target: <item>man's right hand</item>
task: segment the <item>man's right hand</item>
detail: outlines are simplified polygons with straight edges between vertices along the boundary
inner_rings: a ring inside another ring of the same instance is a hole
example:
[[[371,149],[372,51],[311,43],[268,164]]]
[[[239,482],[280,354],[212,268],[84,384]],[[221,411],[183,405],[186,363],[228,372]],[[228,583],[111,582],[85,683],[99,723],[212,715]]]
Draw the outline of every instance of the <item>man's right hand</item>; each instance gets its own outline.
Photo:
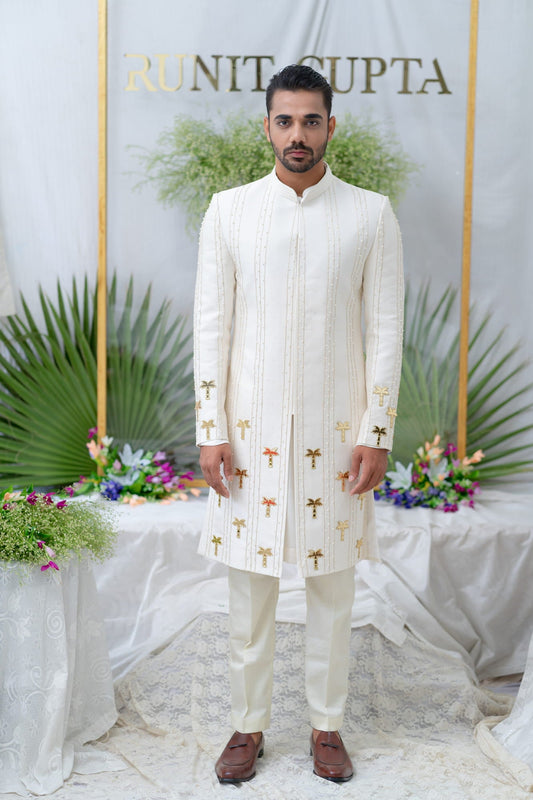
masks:
[[[231,482],[233,479],[233,468],[231,447],[229,443],[210,446],[205,445],[200,447],[200,465],[204,477],[209,486],[213,488],[217,493],[229,499],[229,491],[223,484],[219,465],[223,464],[223,470],[226,480]]]

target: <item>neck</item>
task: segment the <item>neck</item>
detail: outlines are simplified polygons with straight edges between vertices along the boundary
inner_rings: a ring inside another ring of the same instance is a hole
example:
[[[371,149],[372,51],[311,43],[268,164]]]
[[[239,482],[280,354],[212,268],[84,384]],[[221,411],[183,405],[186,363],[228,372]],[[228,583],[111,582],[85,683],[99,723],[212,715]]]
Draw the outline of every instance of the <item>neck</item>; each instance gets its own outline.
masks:
[[[279,180],[294,190],[298,196],[302,196],[304,190],[317,183],[323,178],[326,170],[325,164],[323,160],[320,161],[309,170],[303,173],[296,173],[287,169],[280,161],[276,160],[276,174]]]

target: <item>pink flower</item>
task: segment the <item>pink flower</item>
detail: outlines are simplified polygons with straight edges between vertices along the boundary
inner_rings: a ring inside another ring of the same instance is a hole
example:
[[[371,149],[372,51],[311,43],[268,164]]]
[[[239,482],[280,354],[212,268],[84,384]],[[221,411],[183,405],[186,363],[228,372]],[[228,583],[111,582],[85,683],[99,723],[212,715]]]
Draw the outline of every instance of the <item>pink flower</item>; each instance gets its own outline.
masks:
[[[44,495],[43,496],[43,502],[47,505],[52,505],[53,503],[52,496],[55,492],[50,492]]]
[[[160,462],[162,462],[166,457],[166,453],[163,451],[160,451],[156,452],[153,458],[153,459],[155,463]]]
[[[56,563],[50,560],[47,565],[42,565],[41,567],[41,571],[44,571],[50,568],[54,569],[59,570],[59,568]]]
[[[98,430],[97,426],[90,428],[88,432],[88,437],[87,435],[88,440],[95,438],[97,435]]]
[[[87,447],[89,451],[91,458],[96,459],[97,459],[100,454],[101,450],[101,447],[95,442],[91,440],[91,441],[87,443]]]
[[[27,502],[31,505],[36,505],[38,499],[35,491],[32,491],[26,498]]]
[[[122,467],[122,464],[120,460],[118,459],[116,459],[113,463],[113,469],[116,471],[120,471]]]
[[[61,509],[65,508],[66,504],[67,506],[66,500],[62,500],[56,504],[56,508]]]
[[[65,493],[70,497],[73,497],[75,493],[75,490],[70,486],[68,486],[64,488]]]

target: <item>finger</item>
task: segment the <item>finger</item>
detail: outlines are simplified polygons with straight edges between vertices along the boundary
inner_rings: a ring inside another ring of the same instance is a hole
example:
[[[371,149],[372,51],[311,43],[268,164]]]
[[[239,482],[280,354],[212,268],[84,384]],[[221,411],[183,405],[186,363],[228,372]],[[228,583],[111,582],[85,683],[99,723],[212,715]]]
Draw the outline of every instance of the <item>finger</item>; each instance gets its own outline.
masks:
[[[228,481],[233,481],[233,462],[232,453],[231,449],[228,449],[228,453],[225,455],[223,460],[224,464],[224,475]]]

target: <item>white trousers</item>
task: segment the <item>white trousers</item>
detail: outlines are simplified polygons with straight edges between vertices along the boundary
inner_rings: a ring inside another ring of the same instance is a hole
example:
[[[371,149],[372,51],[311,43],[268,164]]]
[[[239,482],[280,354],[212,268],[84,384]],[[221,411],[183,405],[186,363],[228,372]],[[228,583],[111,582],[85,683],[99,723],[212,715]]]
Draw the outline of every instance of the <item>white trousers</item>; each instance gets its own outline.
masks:
[[[229,568],[230,678],[233,728],[243,733],[262,731],[269,727],[272,689],[275,630],[275,612],[279,591],[279,578]],[[340,572],[309,578],[305,580],[307,605],[306,636],[305,683],[312,727],[323,731],[337,730],[342,724],[348,688],[348,678],[352,607],[355,587],[354,567]]]

